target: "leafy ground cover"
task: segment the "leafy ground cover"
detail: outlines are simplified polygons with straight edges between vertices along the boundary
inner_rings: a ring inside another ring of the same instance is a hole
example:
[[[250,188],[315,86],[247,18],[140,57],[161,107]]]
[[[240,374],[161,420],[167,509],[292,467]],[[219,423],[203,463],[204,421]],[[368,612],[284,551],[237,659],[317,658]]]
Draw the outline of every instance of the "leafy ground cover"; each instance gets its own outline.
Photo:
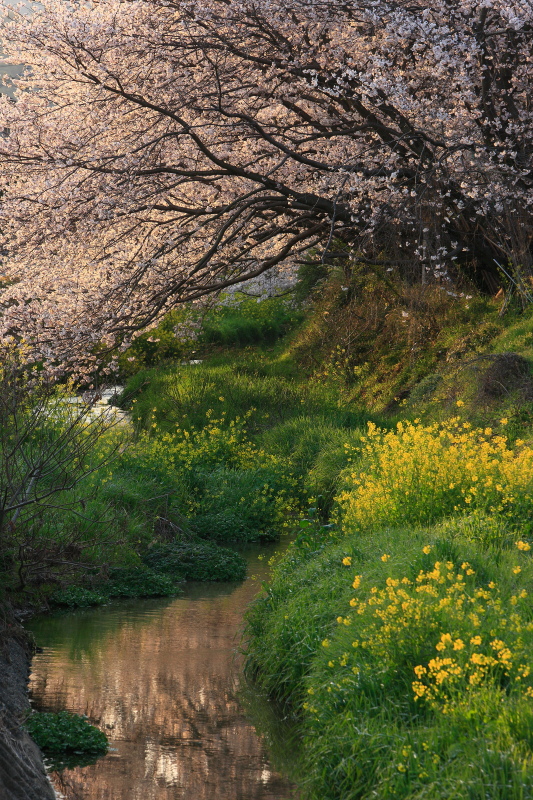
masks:
[[[91,763],[108,751],[108,743],[106,735],[96,727],[90,724],[86,717],[63,711],[58,713],[44,712],[34,712],[26,721],[25,726],[31,736],[44,753],[51,761],[55,767]]]

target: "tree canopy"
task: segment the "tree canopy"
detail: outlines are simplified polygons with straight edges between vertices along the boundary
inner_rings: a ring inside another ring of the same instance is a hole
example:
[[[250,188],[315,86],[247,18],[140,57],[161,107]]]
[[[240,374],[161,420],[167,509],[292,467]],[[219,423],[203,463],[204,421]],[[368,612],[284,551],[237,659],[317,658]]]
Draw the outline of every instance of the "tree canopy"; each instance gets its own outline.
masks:
[[[0,227],[5,271],[13,281],[2,293],[1,335],[23,337],[39,356],[74,364],[98,342],[110,345],[150,324],[175,303],[199,298],[262,273],[276,265],[292,264],[312,247],[323,261],[334,243],[342,242],[355,260],[416,280],[450,281],[461,271],[492,289],[502,273],[525,295],[533,261],[533,3],[529,0],[233,0],[95,0],[73,4],[60,0],[46,0],[30,14],[12,13],[1,31],[8,62],[28,65],[17,84],[17,102],[3,96],[0,107],[4,135],[0,142]]]

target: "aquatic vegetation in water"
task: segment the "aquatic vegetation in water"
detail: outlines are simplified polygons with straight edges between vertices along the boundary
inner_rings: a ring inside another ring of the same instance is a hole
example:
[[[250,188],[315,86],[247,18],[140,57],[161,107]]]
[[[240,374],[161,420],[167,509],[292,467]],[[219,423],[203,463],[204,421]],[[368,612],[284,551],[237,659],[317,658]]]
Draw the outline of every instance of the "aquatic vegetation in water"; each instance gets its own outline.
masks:
[[[86,717],[63,711],[58,713],[42,712],[35,712],[25,721],[25,726],[33,739],[45,754],[55,757],[73,755],[80,756],[82,761],[84,757],[95,757],[106,754],[108,747],[108,743],[106,735],[96,727],[90,724]]]

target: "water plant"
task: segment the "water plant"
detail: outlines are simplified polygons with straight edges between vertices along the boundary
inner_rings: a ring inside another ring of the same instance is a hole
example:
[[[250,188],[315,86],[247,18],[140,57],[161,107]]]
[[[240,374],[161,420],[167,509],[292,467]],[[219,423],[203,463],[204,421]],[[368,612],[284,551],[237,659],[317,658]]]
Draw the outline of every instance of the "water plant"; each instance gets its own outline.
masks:
[[[233,550],[219,546],[212,542],[204,541],[184,541],[172,543],[157,544],[152,547],[144,554],[143,559],[148,566],[157,571],[187,580],[206,581],[239,581],[244,579],[246,575],[246,562],[240,554]]]
[[[105,754],[108,749],[108,743],[106,735],[88,721],[87,717],[71,713],[67,711],[62,711],[57,713],[47,712],[35,712],[25,721],[25,726],[31,736],[44,753],[55,757],[66,756],[74,754],[81,757],[97,757]]]

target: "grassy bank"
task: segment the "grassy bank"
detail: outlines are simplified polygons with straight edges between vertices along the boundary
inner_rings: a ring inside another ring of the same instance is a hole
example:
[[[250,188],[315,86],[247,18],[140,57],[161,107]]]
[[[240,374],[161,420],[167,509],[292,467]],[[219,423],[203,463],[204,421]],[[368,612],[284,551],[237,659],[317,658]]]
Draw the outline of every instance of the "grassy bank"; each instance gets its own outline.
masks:
[[[519,439],[511,446],[505,435],[456,419],[443,424],[399,423],[393,431],[377,431],[371,424],[358,447],[348,449],[351,462],[341,475],[333,510],[334,528],[310,522],[280,564],[265,595],[258,600],[248,616],[248,670],[268,693],[296,709],[302,730],[306,797],[330,800],[364,798],[524,798],[533,796],[532,709],[533,606],[529,593],[533,572],[530,551],[533,493],[532,448]]]
[[[116,433],[103,437],[87,459],[96,469],[74,489],[81,508],[40,518],[38,533],[46,547],[59,539],[89,542],[83,551],[88,565],[83,575],[60,572],[34,589],[48,601],[69,606],[105,602],[112,597],[176,592],[181,580],[240,580],[245,572],[234,545],[278,539],[284,532],[299,533],[247,617],[247,670],[260,686],[295,714],[303,743],[304,795],[314,800],[355,800],[359,798],[533,799],[533,681],[529,670],[533,654],[533,605],[530,600],[533,492],[532,401],[533,314],[511,310],[501,317],[499,301],[429,287],[391,286],[373,276],[350,276],[332,271],[310,276],[303,273],[299,305],[245,300],[197,318],[196,312],[168,317],[155,332],[139,338],[121,360],[127,387],[118,402],[132,415],[127,444],[117,457],[100,467]],[[16,552],[3,552],[6,583],[16,572]],[[176,341],[176,328],[191,335]]]
[[[533,796],[530,662],[533,651],[533,609],[529,597],[533,451],[531,447],[529,346],[533,321],[526,315],[499,318],[497,305],[479,298],[469,319],[468,299],[443,300],[438,341],[420,341],[421,364],[408,353],[409,336],[399,314],[380,345],[369,355],[372,363],[359,371],[331,345],[341,328],[334,324],[323,340],[310,338],[311,330],[327,330],[322,296],[303,325],[274,348],[212,354],[200,365],[140,372],[128,383],[132,412],[150,447],[162,448],[157,461],[176,446],[183,455],[182,435],[198,450],[235,430],[238,450],[199,482],[204,456],[185,474],[182,504],[192,529],[204,537],[216,518],[227,537],[240,522],[243,536],[275,537],[284,530],[301,531],[275,572],[273,581],[248,614],[248,672],[264,690],[297,714],[303,743],[303,794],[315,800],[353,800],[364,797],[525,798]],[[338,296],[330,285],[330,315],[354,316],[350,302],[335,311]],[[373,415],[363,405],[380,373],[381,389],[373,394]],[[393,350],[400,368],[378,370]],[[314,368],[308,356],[311,348],[321,361]],[[477,331],[467,332],[477,318]]]
[[[136,369],[119,401],[130,414],[131,424],[103,433],[84,457],[86,477],[70,490],[55,494],[53,507],[40,508],[31,520],[20,519],[2,549],[3,580],[15,602],[45,601],[70,607],[106,602],[113,597],[176,593],[182,580],[241,580],[244,575],[244,561],[235,551],[235,545],[278,539],[309,504],[309,497],[321,494],[325,510],[330,502],[345,440],[356,442],[368,415],[340,400],[336,386],[313,381],[285,354],[283,342],[275,348],[271,342],[301,316],[275,300],[265,311],[244,299],[240,307],[210,312],[193,344],[209,357],[201,363],[169,361],[167,349],[148,351],[149,340],[137,342],[129,351],[158,366]],[[28,552],[49,557],[50,570],[32,575]],[[46,419],[51,441],[61,436],[62,420]],[[250,338],[259,338],[260,345],[242,348],[243,332],[250,323]],[[151,338],[158,339],[170,324],[168,318]],[[223,332],[226,349],[218,347]],[[25,585],[16,586],[22,573]]]

